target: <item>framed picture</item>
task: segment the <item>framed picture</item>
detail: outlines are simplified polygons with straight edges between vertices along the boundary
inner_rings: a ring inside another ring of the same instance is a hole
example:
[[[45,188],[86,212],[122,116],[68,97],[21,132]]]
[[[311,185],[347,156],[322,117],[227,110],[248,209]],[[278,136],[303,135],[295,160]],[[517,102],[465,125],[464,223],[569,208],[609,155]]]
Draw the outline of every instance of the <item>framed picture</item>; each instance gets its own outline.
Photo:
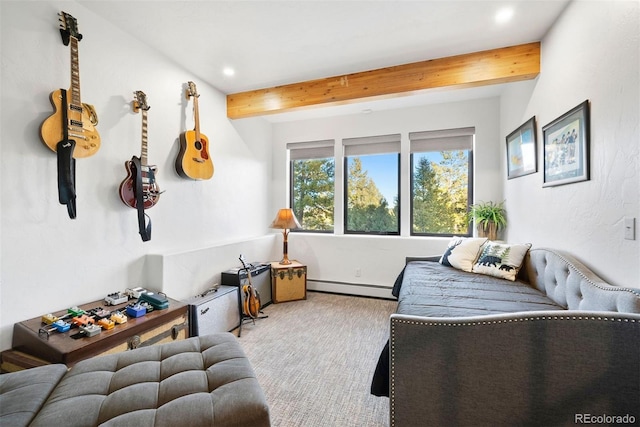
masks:
[[[544,147],[544,180],[543,187],[555,186],[589,180],[589,131],[590,127],[589,110],[589,101],[587,100],[543,127]]]
[[[510,179],[530,174],[537,172],[537,137],[535,115],[506,137],[507,153],[507,178]]]

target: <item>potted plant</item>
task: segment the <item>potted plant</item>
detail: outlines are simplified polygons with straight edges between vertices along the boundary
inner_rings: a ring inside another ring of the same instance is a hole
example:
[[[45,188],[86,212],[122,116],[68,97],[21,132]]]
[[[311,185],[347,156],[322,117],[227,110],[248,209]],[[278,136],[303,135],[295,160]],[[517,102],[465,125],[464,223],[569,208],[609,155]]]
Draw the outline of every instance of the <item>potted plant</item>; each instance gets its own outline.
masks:
[[[478,237],[486,237],[490,240],[497,240],[497,233],[506,227],[506,211],[504,207],[504,202],[496,203],[492,202],[482,202],[472,205],[469,214],[469,222],[474,221],[478,232]]]

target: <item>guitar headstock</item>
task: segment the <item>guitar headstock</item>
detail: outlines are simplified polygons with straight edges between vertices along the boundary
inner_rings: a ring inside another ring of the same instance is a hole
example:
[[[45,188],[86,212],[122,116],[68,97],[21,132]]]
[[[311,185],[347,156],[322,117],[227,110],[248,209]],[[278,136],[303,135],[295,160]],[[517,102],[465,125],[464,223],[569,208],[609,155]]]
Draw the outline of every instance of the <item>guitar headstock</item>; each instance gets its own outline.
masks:
[[[247,270],[249,270],[248,269],[247,265],[246,260],[243,254],[240,254],[239,259],[242,264],[244,269]]]
[[[186,92],[186,98],[188,99],[191,97],[199,97],[199,95],[197,92],[196,86],[194,82],[190,81],[189,80],[188,85]]]
[[[142,91],[134,91],[135,99],[133,102],[133,106],[134,112],[138,112],[141,109],[145,111],[149,111],[150,107],[147,103],[147,99],[146,94]]]
[[[68,45],[71,37],[76,38],[79,42],[82,38],[82,34],[78,33],[78,25],[75,17],[63,11],[59,13],[60,31],[64,45]]]

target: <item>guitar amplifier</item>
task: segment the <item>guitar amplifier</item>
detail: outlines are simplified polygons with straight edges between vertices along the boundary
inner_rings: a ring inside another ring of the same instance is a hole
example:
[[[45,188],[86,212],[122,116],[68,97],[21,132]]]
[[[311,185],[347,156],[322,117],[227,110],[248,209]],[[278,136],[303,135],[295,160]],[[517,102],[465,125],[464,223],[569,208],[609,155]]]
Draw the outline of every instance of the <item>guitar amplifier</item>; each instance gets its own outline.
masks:
[[[220,286],[217,291],[196,296],[184,301],[189,306],[189,333],[190,337],[222,332],[229,332],[239,327],[242,321],[240,299],[240,291],[239,287],[231,286]]]
[[[250,269],[251,275],[251,282],[254,288],[259,293],[260,301],[262,307],[269,305],[272,301],[272,293],[270,271],[270,264],[255,263],[253,262]],[[221,273],[221,284],[233,286],[240,288],[248,283],[247,276],[247,270],[240,268],[234,268]],[[240,290],[241,299],[243,300],[244,296],[241,289]]]

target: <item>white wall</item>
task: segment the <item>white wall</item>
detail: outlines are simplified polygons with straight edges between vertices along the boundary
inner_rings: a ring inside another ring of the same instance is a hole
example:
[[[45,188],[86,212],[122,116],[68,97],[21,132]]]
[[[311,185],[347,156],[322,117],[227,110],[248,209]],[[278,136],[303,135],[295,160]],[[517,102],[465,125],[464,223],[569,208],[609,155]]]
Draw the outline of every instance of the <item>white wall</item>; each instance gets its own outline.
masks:
[[[211,287],[215,284],[220,284],[221,272],[240,265],[239,254],[243,254],[248,262],[266,262],[281,258],[282,248],[281,242],[276,241],[276,234],[271,233],[261,237],[220,243],[213,246],[200,247],[195,246],[188,250],[168,251],[160,253],[148,254],[145,259],[145,286],[152,286],[156,284],[162,284],[163,291],[169,295],[180,295],[183,297],[194,296]]]
[[[634,217],[640,222],[640,41],[640,14],[638,1],[579,1],[571,3],[542,42],[541,75],[527,90],[514,89],[501,98],[501,134],[505,136],[535,114],[538,124],[538,173],[506,181],[505,190],[509,217],[508,238],[513,241],[530,241],[536,246],[544,246],[569,251],[589,266],[604,279],[619,285],[640,288],[640,233],[636,229],[636,240],[623,240],[623,217]],[[590,101],[591,119],[591,181],[543,188],[542,127],[587,99]]]
[[[270,259],[274,244],[264,239],[274,212],[270,205],[271,152],[271,126],[261,118],[233,123],[226,118],[226,96],[194,78],[189,69],[152,50],[77,3],[68,1],[1,1],[2,70],[0,140],[1,158],[1,226],[0,349],[10,348],[12,323],[104,297],[106,293],[142,284],[163,291],[162,278],[174,278],[178,269],[191,268],[180,255],[201,248],[206,256],[193,257],[193,275],[182,275],[183,285],[169,281],[168,296],[181,300],[218,279],[221,270],[237,265],[237,253],[243,249],[248,259]],[[65,206],[58,203],[55,154],[39,140],[39,125],[53,112],[48,95],[55,89],[69,87],[69,48],[62,45],[56,14],[62,9],[78,19],[79,29],[84,37],[80,44],[80,57],[82,100],[95,106],[100,120],[101,149],[94,156],[77,160],[77,220],[69,219]],[[135,89],[147,93],[149,105],[149,163],[159,165],[158,181],[163,193],[157,205],[148,211],[153,223],[152,240],[143,243],[138,233],[136,211],[125,206],[119,199],[118,186],[126,176],[124,162],[140,152],[141,116],[132,112],[130,105]],[[180,132],[193,127],[192,104],[184,98],[184,85],[194,79],[200,94],[201,131],[209,137],[215,170],[212,180],[197,182],[180,178],[174,168]],[[153,276],[144,255],[168,256],[162,274]],[[255,252],[249,251],[246,242],[256,239]]]
[[[502,141],[499,124],[500,104],[498,97],[459,102],[328,118],[273,124],[274,147],[273,152],[274,199],[282,206],[288,206],[286,147],[286,143],[330,139],[336,140],[336,154],[341,155],[341,144],[343,138],[400,133],[402,139],[401,166],[406,172],[409,167],[409,132],[444,129],[475,126],[476,130],[474,153],[474,197],[476,201],[502,200],[503,174],[501,169]],[[442,254],[450,238],[420,237],[409,237],[409,175],[405,172],[401,177],[401,236],[358,236],[342,234],[342,181],[342,162],[338,161],[336,165],[336,204],[335,220],[336,235],[309,233],[291,233],[289,239],[289,257],[308,264],[308,276],[309,280],[340,282],[390,287],[404,264],[406,256],[422,256]],[[336,291],[336,287],[311,283],[309,288]],[[347,287],[349,293],[372,293],[353,287]],[[375,292],[375,296],[390,296],[388,291]],[[359,268],[360,276],[355,275]]]

